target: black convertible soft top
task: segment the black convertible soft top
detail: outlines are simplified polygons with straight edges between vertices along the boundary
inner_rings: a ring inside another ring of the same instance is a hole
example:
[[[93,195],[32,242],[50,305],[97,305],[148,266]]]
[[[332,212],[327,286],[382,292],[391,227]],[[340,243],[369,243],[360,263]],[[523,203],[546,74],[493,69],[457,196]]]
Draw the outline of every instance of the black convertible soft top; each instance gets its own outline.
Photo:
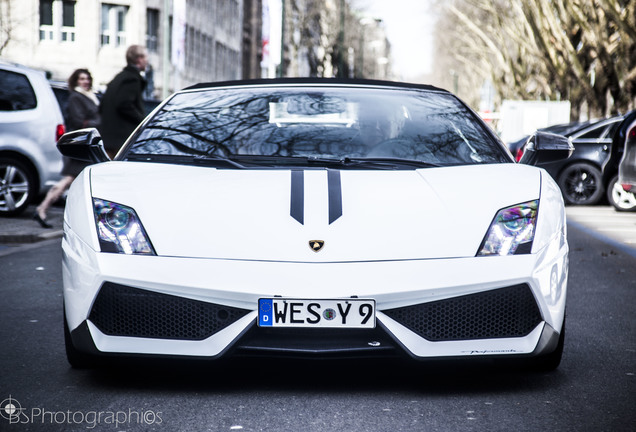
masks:
[[[430,90],[448,93],[448,91],[431,85],[381,80],[357,79],[327,78],[306,78],[282,78],[260,79],[237,80],[199,83],[185,88],[182,90],[200,89],[204,88],[232,86],[255,85],[297,84],[328,84],[351,85],[381,86],[386,87],[394,87]]]

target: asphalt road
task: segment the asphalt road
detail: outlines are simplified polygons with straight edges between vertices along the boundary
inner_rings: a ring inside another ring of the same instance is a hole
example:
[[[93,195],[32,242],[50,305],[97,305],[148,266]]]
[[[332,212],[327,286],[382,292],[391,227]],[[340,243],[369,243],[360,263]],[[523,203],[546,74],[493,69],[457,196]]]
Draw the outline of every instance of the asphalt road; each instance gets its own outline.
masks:
[[[332,362],[243,360],[220,364],[173,363],[127,364],[103,370],[73,370],[66,363],[62,331],[61,254],[59,238],[24,247],[13,247],[0,260],[0,431],[386,431],[636,431],[636,334],[636,259],[620,236],[609,240],[587,225],[573,220],[569,229],[571,254],[568,300],[568,326],[563,363],[554,373],[539,373],[486,364],[471,366],[464,364],[445,365],[371,361]],[[11,424],[2,416],[9,405],[22,410],[21,424]]]

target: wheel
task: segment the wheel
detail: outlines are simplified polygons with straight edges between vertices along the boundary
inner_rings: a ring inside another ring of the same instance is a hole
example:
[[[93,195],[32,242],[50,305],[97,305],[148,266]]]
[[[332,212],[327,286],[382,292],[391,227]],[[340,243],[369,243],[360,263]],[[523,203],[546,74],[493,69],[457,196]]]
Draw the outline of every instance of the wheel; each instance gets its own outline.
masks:
[[[23,212],[34,198],[37,194],[36,179],[34,174],[27,164],[17,159],[1,157],[0,160],[0,215],[7,216],[14,216]]]
[[[578,162],[566,167],[559,176],[558,180],[558,184],[562,192],[565,202],[569,204],[586,205],[598,204],[604,193],[602,175],[600,170],[591,164]]]
[[[636,195],[632,192],[626,192],[618,182],[618,176],[614,176],[609,183],[607,190],[607,198],[617,211],[636,211]]]
[[[66,313],[64,311],[64,318],[63,316],[64,326],[64,334],[65,348],[68,362],[73,368],[80,369],[90,368],[95,366],[95,359],[89,354],[77,350],[73,344],[72,340],[68,326],[66,317]]]
[[[558,343],[556,349],[551,353],[544,355],[538,357],[532,360],[532,367],[534,370],[546,372],[552,371],[556,369],[560,364],[564,350],[565,328],[566,321],[564,316],[563,323],[560,334]]]

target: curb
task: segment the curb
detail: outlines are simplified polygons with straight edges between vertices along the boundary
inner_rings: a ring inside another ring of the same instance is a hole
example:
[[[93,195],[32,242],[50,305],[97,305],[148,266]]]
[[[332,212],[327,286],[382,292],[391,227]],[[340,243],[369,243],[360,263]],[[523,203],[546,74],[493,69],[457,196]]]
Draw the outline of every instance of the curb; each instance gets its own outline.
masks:
[[[37,234],[33,233],[22,233],[0,234],[0,243],[12,244],[13,243],[31,243],[53,239],[57,238],[61,238],[63,235],[63,230],[51,230],[46,233]]]
[[[52,228],[43,228],[31,218],[35,211],[35,205],[31,205],[20,215],[10,217],[0,216],[0,244],[17,244],[34,243],[63,237],[63,220],[64,206],[56,205],[50,208],[48,214],[48,219],[55,226]]]

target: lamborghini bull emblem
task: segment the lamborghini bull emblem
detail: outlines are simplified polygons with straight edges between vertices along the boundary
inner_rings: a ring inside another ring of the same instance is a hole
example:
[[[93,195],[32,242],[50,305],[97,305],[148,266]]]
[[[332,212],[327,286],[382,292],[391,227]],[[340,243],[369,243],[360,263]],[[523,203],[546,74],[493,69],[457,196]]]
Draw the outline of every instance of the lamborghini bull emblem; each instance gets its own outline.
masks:
[[[323,247],[325,242],[322,240],[310,240],[309,243],[310,248],[315,252],[319,252]]]

